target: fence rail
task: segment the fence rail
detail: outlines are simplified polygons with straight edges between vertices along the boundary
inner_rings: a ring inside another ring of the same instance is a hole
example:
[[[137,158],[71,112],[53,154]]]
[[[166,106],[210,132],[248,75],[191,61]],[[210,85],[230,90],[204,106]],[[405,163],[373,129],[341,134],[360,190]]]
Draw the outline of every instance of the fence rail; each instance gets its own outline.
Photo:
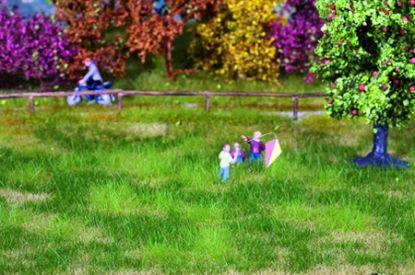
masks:
[[[40,92],[0,94],[0,99],[24,98],[28,98],[28,107],[30,111],[34,111],[35,107],[35,97],[61,97],[74,96],[97,95],[102,95],[109,94],[116,95],[118,100],[118,111],[121,112],[123,107],[123,98],[127,96],[183,96],[204,97],[205,110],[209,111],[211,107],[210,100],[211,97],[219,97],[223,96],[230,97],[267,97],[288,98],[292,98],[293,104],[293,116],[294,120],[298,120],[299,100],[301,98],[321,98],[327,96],[323,93],[285,93],[263,92],[232,91],[225,91],[221,92],[215,91],[140,91],[118,90],[108,90],[104,91],[69,92],[60,91],[60,92]]]

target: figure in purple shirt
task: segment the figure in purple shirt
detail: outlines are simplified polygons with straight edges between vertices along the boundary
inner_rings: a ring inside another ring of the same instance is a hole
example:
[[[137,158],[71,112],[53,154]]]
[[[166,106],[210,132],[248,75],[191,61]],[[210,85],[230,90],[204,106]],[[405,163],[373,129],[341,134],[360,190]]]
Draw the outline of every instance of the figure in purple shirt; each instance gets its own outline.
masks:
[[[248,156],[249,163],[251,163],[255,160],[259,163],[262,158],[262,153],[265,149],[265,145],[261,140],[261,136],[262,136],[261,132],[257,131],[253,133],[253,138],[251,139],[245,136],[242,136],[242,139],[246,142],[250,144],[250,150]]]
[[[240,145],[239,143],[235,143],[234,145],[234,149],[231,151],[231,155],[234,159],[235,155],[237,159],[237,164],[242,164],[246,158],[246,153],[242,150]]]

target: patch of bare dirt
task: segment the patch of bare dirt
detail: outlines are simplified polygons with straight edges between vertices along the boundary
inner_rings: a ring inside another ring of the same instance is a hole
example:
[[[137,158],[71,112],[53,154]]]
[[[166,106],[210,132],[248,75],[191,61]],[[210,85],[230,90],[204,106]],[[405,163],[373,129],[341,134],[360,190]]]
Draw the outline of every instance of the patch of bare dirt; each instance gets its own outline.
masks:
[[[51,198],[51,195],[46,193],[38,193],[38,194],[27,192],[21,192],[17,190],[11,189],[6,189],[0,188],[0,197],[4,198],[8,203],[13,204],[20,204],[28,202],[43,202]]]

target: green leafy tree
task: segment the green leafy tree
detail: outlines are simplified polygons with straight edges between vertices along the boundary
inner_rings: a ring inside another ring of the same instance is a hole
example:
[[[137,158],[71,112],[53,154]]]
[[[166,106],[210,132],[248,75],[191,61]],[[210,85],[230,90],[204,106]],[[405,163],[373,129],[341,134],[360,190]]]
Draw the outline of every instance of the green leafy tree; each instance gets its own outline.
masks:
[[[368,1],[346,0],[317,0],[316,4],[321,17],[325,18],[326,22],[322,29],[324,34],[317,47],[316,53],[320,58],[320,62],[314,65],[312,70],[330,84],[327,90],[328,97],[327,104],[328,113],[335,118],[354,118],[363,117],[375,127],[374,143],[373,150],[367,157],[359,157],[355,161],[358,165],[365,166],[369,165],[407,167],[407,163],[390,156],[387,152],[388,127],[402,127],[411,118],[415,111],[415,22],[415,0],[372,0]]]

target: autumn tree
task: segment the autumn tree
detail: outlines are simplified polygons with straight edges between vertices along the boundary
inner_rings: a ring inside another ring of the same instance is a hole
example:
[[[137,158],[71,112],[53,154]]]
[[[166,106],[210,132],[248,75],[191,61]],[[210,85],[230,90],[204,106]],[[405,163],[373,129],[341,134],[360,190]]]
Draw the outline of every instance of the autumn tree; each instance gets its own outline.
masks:
[[[219,12],[213,16],[207,17],[196,27],[196,35],[198,39],[192,46],[192,51],[199,66],[206,70],[212,70],[219,74],[231,79],[238,78],[246,78],[270,81],[275,81],[278,76],[278,65],[276,62],[276,49],[273,45],[273,38],[268,38],[268,33],[271,22],[277,19],[277,16],[273,9],[276,5],[283,1],[255,0],[224,0]]]
[[[123,75],[125,68],[125,62],[128,56],[124,48],[123,31],[128,21],[129,14],[126,8],[126,1],[110,0],[101,1],[91,0],[54,0],[57,18],[65,22],[67,35],[72,44],[76,45],[78,49],[78,53],[75,57],[75,61],[69,67],[69,72],[72,78],[77,78],[85,70],[82,62],[87,56],[98,61],[101,70],[112,75]]]
[[[75,76],[79,69],[83,69],[82,60],[88,56],[97,60],[104,71],[114,75],[122,75],[125,69],[125,62],[130,53],[137,54],[141,62],[145,62],[149,54],[160,54],[166,59],[166,69],[169,76],[174,77],[179,71],[174,69],[172,58],[173,44],[175,40],[183,31],[188,21],[200,18],[202,13],[214,11],[221,0],[165,0],[161,5],[155,5],[155,1],[149,0],[107,0],[103,1],[87,0],[55,0],[58,18],[66,22],[68,27],[67,34],[73,44],[78,45],[79,51],[75,63],[70,66],[70,70]]]
[[[129,0],[127,5],[131,20],[127,30],[129,37],[126,45],[130,51],[137,53],[141,61],[145,63],[146,57],[150,54],[161,54],[164,58],[166,62],[166,69],[169,77],[173,77],[181,71],[174,68],[172,57],[173,44],[177,37],[182,34],[187,23],[191,20],[197,20],[201,17],[203,13],[210,13],[215,11],[221,2],[221,0],[165,0],[162,7],[159,6],[156,11],[153,1],[139,1]]]

